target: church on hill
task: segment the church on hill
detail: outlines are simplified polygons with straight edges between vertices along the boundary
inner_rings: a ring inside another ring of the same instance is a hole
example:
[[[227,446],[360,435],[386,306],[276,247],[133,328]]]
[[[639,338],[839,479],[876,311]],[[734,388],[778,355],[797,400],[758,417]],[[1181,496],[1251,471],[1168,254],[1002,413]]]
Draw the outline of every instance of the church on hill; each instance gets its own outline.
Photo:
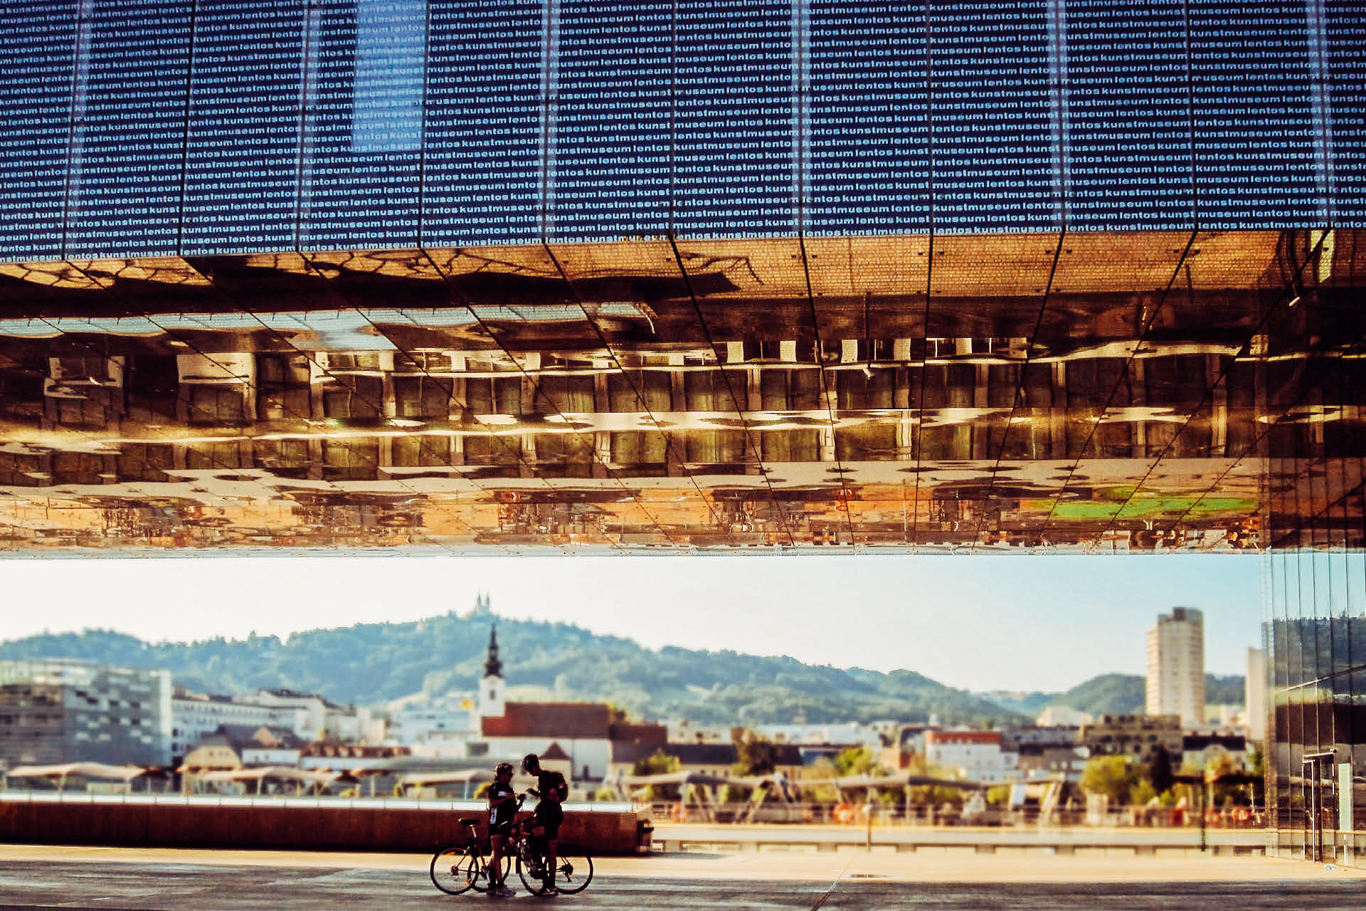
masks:
[[[541,755],[543,767],[561,771],[570,780],[599,779],[605,777],[610,756],[611,732],[611,708],[604,703],[536,702],[511,702],[507,700],[495,624],[491,629],[484,675],[479,685],[477,738],[469,742],[470,755],[483,755],[515,762],[528,752]]]
[[[490,765],[507,760],[517,765],[524,754],[538,753],[544,767],[560,771],[573,781],[604,779],[610,759],[613,729],[611,707],[604,703],[570,702],[509,702],[495,620],[491,624],[483,675],[474,692],[450,692],[441,697],[407,700],[391,705],[391,735],[401,744],[411,746],[415,755],[453,759],[486,760]],[[493,618],[487,594],[480,594],[468,619]]]

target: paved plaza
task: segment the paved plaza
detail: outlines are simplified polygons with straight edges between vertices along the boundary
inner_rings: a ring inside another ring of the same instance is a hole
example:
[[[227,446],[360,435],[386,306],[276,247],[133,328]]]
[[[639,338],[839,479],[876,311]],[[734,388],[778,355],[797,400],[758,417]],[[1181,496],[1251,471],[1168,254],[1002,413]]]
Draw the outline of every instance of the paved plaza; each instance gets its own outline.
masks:
[[[1182,857],[991,855],[841,851],[655,855],[641,858],[602,858],[590,888],[578,896],[562,896],[549,903],[587,909],[687,909],[725,906],[762,909],[1045,909],[1049,910],[1234,908],[1244,911],[1267,908],[1357,911],[1366,899],[1366,871],[1260,857]],[[518,907],[537,906],[545,900],[525,895],[499,902],[480,895],[446,896],[428,882],[426,856],[0,846],[0,908],[136,909],[140,911],[336,911],[340,908],[435,909],[514,903]]]

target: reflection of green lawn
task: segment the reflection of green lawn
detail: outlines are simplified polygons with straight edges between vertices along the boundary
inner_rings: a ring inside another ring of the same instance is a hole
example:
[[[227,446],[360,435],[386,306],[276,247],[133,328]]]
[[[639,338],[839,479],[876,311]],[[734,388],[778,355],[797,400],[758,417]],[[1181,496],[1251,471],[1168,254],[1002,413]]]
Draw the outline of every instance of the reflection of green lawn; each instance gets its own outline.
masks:
[[[1255,501],[1243,498],[1210,496],[1199,499],[1187,496],[1142,497],[1123,502],[1080,501],[1059,503],[1053,511],[1054,519],[1081,519],[1090,520],[1113,517],[1121,512],[1126,519],[1181,515],[1189,512],[1189,518],[1211,518],[1223,516],[1244,516],[1256,510],[1259,504]]]

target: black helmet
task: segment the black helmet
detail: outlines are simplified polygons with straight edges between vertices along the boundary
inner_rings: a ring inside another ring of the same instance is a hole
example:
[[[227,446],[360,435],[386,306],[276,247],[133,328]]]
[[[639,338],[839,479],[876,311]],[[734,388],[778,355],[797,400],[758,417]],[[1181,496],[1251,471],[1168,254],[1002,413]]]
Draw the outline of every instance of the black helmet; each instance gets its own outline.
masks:
[[[539,768],[539,758],[537,754],[533,753],[529,753],[522,758],[521,767],[524,772]]]
[[[507,762],[500,762],[495,769],[495,776],[501,776],[505,774],[512,775],[514,771],[513,766]]]

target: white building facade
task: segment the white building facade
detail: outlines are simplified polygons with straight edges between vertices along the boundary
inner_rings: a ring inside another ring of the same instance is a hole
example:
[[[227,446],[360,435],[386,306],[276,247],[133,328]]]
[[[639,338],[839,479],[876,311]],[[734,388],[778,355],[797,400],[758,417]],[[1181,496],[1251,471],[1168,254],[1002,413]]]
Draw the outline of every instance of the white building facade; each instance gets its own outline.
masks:
[[[472,692],[451,692],[439,697],[410,700],[390,705],[388,738],[396,744],[409,746],[436,744],[452,746],[465,743],[477,734],[476,694]],[[465,755],[461,746],[456,755]]]
[[[1147,715],[1178,715],[1184,728],[1200,728],[1205,723],[1205,684],[1202,612],[1192,608],[1176,607],[1168,614],[1160,615],[1156,625],[1148,631],[1147,642],[1146,709]]]
[[[216,731],[221,725],[270,726],[287,726],[292,719],[292,713],[281,713],[272,707],[246,702],[227,696],[194,693],[177,687],[171,700],[172,722],[172,755],[182,759],[206,736]]]
[[[930,765],[967,780],[988,784],[1000,783],[1018,778],[1018,753],[1003,751],[1002,746],[1002,734],[998,731],[957,731],[929,730],[924,733],[925,755]]]

